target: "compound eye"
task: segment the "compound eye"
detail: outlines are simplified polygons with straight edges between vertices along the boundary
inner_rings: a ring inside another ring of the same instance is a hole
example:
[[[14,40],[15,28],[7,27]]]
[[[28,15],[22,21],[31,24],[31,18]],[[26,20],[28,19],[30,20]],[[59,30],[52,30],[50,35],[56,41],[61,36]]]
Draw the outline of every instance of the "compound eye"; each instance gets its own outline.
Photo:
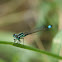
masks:
[[[15,34],[13,34],[13,37],[17,35]]]
[[[15,36],[17,34],[12,34]]]
[[[13,35],[15,35],[14,33]]]

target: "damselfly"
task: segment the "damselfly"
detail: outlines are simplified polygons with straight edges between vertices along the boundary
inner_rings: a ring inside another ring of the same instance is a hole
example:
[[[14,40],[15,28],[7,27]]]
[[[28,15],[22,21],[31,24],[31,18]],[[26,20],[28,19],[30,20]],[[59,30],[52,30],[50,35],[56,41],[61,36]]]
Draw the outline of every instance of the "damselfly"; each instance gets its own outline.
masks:
[[[24,43],[24,37],[30,34],[32,34],[38,32],[42,30],[44,30],[52,28],[52,25],[48,25],[46,28],[46,26],[42,26],[28,33],[27,32],[23,33],[24,32],[17,34],[13,34],[14,40],[14,42],[18,41],[20,43],[21,42],[20,39],[23,39],[23,45]]]

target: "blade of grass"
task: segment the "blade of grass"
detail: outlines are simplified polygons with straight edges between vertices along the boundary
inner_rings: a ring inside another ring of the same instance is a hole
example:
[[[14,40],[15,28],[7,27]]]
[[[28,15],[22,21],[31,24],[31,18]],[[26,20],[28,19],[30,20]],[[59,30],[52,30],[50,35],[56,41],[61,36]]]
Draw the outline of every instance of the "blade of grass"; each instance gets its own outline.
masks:
[[[39,49],[28,46],[16,43],[3,41],[0,41],[0,44],[6,44],[14,46],[21,48],[22,48],[30,50],[41,53],[49,56],[54,57],[58,59],[61,59],[62,61],[62,57],[58,55],[52,54],[52,53],[41,50],[39,50]]]

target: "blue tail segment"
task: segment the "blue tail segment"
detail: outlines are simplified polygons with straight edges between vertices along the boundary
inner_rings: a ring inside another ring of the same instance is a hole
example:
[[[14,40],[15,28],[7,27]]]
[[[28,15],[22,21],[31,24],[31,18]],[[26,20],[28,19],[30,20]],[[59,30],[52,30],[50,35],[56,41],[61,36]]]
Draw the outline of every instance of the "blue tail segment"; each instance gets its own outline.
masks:
[[[48,25],[48,29],[52,28],[52,25]]]

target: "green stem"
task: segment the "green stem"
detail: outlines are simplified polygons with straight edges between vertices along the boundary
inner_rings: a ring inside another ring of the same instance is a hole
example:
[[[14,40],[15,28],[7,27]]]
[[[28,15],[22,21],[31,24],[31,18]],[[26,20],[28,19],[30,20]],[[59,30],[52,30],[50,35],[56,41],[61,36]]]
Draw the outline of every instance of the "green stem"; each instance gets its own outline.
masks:
[[[0,44],[6,44],[14,46],[21,48],[27,49],[30,50],[38,52],[49,56],[54,57],[58,59],[61,59],[62,61],[62,57],[58,55],[56,55],[52,53],[41,50],[40,50],[36,48],[31,47],[29,46],[16,43],[10,42],[0,41]]]

